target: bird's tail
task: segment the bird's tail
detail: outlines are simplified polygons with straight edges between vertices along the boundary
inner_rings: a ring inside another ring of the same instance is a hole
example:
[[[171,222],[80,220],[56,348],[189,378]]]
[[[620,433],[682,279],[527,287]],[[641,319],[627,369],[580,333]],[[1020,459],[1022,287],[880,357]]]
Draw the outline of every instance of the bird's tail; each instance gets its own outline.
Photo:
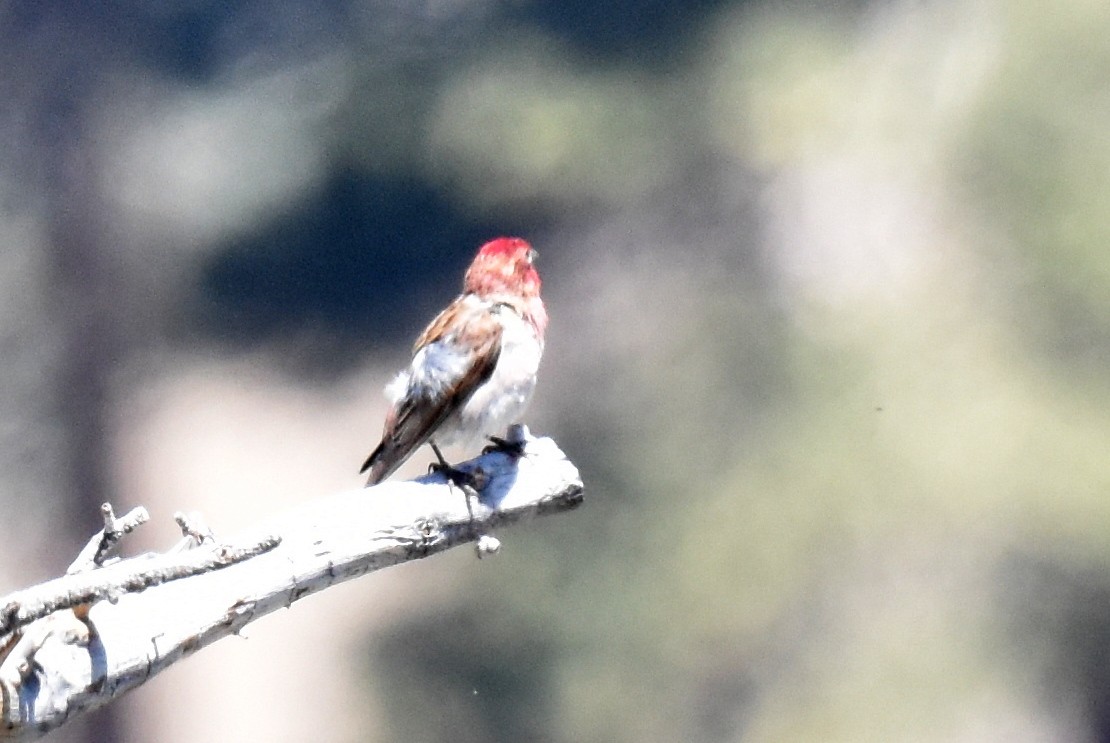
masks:
[[[399,413],[391,412],[387,417],[381,441],[364,463],[360,472],[370,471],[368,485],[375,485],[387,478],[407,460],[411,454],[430,439],[432,432],[439,427],[452,408],[447,405],[442,405],[437,408],[421,405],[405,404]],[[437,415],[427,415],[429,410]]]
[[[376,485],[387,478],[400,467],[407,457],[407,452],[396,446],[390,446],[388,441],[383,440],[368,457],[360,469],[360,474],[369,470],[368,486]]]

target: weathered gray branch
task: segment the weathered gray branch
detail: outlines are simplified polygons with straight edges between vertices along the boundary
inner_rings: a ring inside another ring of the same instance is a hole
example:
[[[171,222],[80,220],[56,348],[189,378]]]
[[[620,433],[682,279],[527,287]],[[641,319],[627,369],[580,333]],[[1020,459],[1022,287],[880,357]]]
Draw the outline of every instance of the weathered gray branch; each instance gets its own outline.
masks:
[[[185,656],[239,630],[253,620],[326,587],[381,568],[434,554],[467,542],[478,541],[480,555],[498,549],[488,530],[539,515],[575,508],[582,500],[583,487],[576,468],[550,439],[531,437],[523,429],[516,432],[525,446],[522,458],[492,452],[459,467],[478,474],[479,496],[470,498],[440,475],[345,492],[308,503],[220,546],[205,541],[193,550],[123,560],[81,572],[0,599],[0,689],[4,691],[0,739],[30,740],[47,733],[72,717],[110,702]],[[119,523],[105,515],[105,534]],[[93,550],[100,559],[107,550]]]

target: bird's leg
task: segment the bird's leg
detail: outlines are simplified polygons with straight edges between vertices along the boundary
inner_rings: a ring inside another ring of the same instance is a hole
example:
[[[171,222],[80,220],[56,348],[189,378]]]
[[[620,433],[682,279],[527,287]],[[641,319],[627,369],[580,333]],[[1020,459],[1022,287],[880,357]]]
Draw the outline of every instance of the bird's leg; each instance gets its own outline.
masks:
[[[441,473],[453,484],[460,487],[468,487],[475,490],[477,484],[473,475],[467,472],[454,467],[446,459],[438,447],[434,442],[428,441],[429,444],[435,454],[438,461],[429,465],[429,472]]]
[[[432,440],[428,442],[436,456],[438,461],[430,465],[429,471],[444,474],[450,484],[457,486],[463,493],[470,521],[472,524],[474,520],[470,497],[479,498],[478,489],[481,485],[479,478],[473,474],[456,468],[449,464],[438,447]]]
[[[434,441],[429,440],[429,445],[432,449],[438,461],[438,464],[434,464],[430,467],[435,471],[445,471],[453,469],[447,461]]]

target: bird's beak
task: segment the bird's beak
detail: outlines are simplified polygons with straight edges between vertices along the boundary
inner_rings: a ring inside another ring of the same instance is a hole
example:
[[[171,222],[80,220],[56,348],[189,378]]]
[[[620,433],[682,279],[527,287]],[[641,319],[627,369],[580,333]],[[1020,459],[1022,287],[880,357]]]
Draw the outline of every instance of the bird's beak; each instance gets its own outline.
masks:
[[[529,264],[533,264],[538,257],[539,253],[535,248],[530,248],[527,254],[527,260]]]

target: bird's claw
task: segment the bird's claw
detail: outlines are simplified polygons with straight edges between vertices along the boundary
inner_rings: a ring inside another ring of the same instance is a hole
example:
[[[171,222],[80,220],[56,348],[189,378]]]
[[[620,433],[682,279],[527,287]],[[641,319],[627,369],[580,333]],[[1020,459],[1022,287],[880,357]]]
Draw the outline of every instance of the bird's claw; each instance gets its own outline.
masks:
[[[443,463],[436,462],[429,464],[429,473],[443,474],[449,483],[458,487],[466,492],[476,494],[485,487],[486,481],[485,473],[479,470],[473,472],[465,471]]]
[[[488,485],[489,477],[485,471],[480,468],[476,468],[472,471],[465,471],[451,466],[442,461],[429,465],[429,472],[442,473],[450,486],[458,487],[462,491],[470,522],[473,523],[474,519],[471,498],[480,502],[481,498],[480,493]]]
[[[482,450],[482,454],[496,453],[502,453],[514,458],[519,458],[524,456],[525,450],[525,441],[511,440],[496,436],[489,436],[488,439],[491,443]]]

